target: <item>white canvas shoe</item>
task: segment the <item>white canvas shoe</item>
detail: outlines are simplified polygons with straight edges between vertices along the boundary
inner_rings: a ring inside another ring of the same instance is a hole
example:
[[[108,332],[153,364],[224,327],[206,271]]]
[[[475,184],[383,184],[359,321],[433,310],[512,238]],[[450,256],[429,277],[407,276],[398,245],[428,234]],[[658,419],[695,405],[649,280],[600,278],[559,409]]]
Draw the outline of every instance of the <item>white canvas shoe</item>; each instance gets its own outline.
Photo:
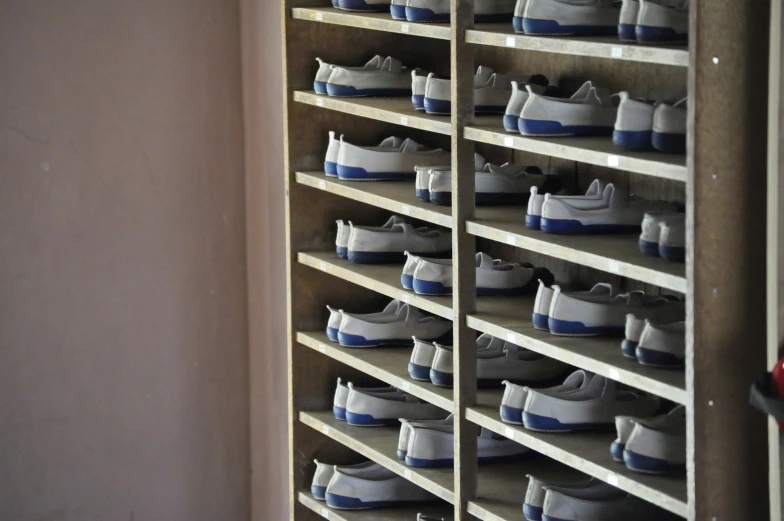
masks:
[[[686,108],[687,98],[684,98],[673,105],[662,103],[657,106],[654,115],[652,138],[653,147],[657,150],[662,152],[674,154],[686,154],[686,148],[687,113]]]
[[[631,150],[643,151],[652,149],[652,139],[653,119],[655,107],[652,103],[630,98],[628,92],[622,90],[619,94],[620,101],[613,132],[613,143],[617,146]]]
[[[475,204],[483,205],[525,204],[528,200],[531,188],[536,187],[543,190],[553,190],[560,186],[560,178],[556,176],[545,176],[539,167],[533,166],[522,166],[507,163],[499,166],[487,163],[480,171],[475,171]],[[440,169],[431,171],[428,191],[430,202],[441,205],[452,206],[452,180],[453,174],[451,170]]]
[[[387,12],[390,8],[390,0],[339,0],[339,8],[347,11],[360,12]]]
[[[443,426],[411,426],[409,433],[405,459],[406,465],[417,468],[438,468],[454,466],[454,428],[452,424]],[[478,461],[482,463],[498,461],[529,453],[530,449],[482,427],[477,440]]]
[[[529,95],[528,87],[530,87],[532,92],[542,95],[547,91],[548,79],[541,75],[535,75],[527,82],[510,81],[512,91],[506,108],[504,113],[503,126],[507,132],[519,133],[519,118],[523,108],[528,99]],[[526,0],[518,0],[522,2]]]
[[[325,494],[326,504],[333,509],[357,510],[400,505],[413,502],[420,502],[437,501],[437,497],[391,471],[379,465],[350,473],[341,468],[336,468],[335,472],[327,487]]]
[[[586,83],[569,99],[549,97],[538,94],[528,87],[529,96],[520,114],[519,129],[522,135],[546,137],[584,135],[611,135],[617,118],[617,97],[603,95],[593,86],[584,91]]]
[[[519,385],[508,381],[504,381],[505,389],[500,408],[500,415],[503,422],[516,425],[523,425],[522,415],[528,394],[529,387],[524,385]],[[592,373],[582,370],[578,370],[567,377],[561,385],[542,389],[552,393],[566,393],[586,388],[590,382],[594,375]]]
[[[415,110],[421,111],[425,110],[425,106],[424,101],[428,79],[431,75],[418,70],[411,71],[412,81],[412,104]],[[408,0],[397,0],[402,2]]]
[[[632,313],[626,314],[626,321],[624,329],[624,339],[621,346],[623,355],[629,358],[636,358],[635,351],[645,326],[645,319],[639,319]]]
[[[578,430],[591,430],[600,429],[613,425],[616,416],[633,415],[640,417],[651,417],[661,405],[659,398],[630,391],[618,390],[616,383],[601,376],[595,376],[585,389],[567,393],[530,389],[526,401],[523,414],[523,424],[528,429],[541,432],[568,432]]]
[[[314,498],[324,502],[327,487],[336,469],[334,468],[345,469],[349,472],[353,470],[365,469],[378,464],[368,461],[354,465],[342,466],[338,466],[322,463],[315,459],[316,469],[311,486],[311,492]]]
[[[664,325],[655,325],[646,320],[645,325],[635,352],[637,360],[644,365],[665,368],[682,368],[685,363],[685,337],[686,325],[684,321],[675,322]]]
[[[361,97],[384,96],[411,96],[410,73],[399,60],[391,57],[386,57],[378,69],[364,69],[358,70],[340,66],[334,65],[326,86],[329,96],[336,97]],[[390,0],[386,0],[388,9]]]
[[[343,421],[346,421],[346,408],[349,395],[349,386],[342,384],[341,378],[338,378],[336,390],[333,399],[333,413],[336,419]],[[402,396],[403,392],[391,386],[379,386],[381,387],[357,388],[357,389],[364,392],[370,392],[384,394],[388,393]]]
[[[628,314],[633,314],[640,319],[649,319],[657,323],[669,323],[685,319],[685,307],[684,303],[657,296],[646,296],[643,292],[637,291],[616,295],[591,295],[560,292],[560,288],[556,287],[552,300],[549,315],[548,325],[551,333],[560,336],[611,336],[624,334]]]
[[[597,200],[595,205],[581,204],[577,205],[572,201],[550,197],[547,193],[542,209],[541,230],[547,233],[566,234],[579,234],[621,232],[639,232],[644,216],[647,212],[660,211],[674,212],[677,208],[674,204],[664,201],[656,201],[633,197],[628,197],[611,183],[606,186],[601,201]]]
[[[685,214],[678,212],[647,212],[644,217],[641,226],[641,234],[639,240],[639,246],[642,253],[651,256],[659,256],[659,247],[662,223],[679,222],[685,222]]]
[[[339,328],[343,318],[342,310],[333,308],[328,305],[326,306],[330,313],[326,333],[329,339],[334,342],[338,341]],[[354,316],[373,319],[382,318],[385,316],[392,317],[396,315],[403,303],[395,298],[380,312],[365,314],[354,314]]]
[[[340,180],[355,181],[401,180],[413,180],[416,176],[415,166],[436,166],[450,163],[451,157],[450,153],[441,149],[430,149],[421,145],[410,139],[406,139],[397,147],[361,147],[347,143],[341,135],[341,143],[338,156],[337,172]]]
[[[539,35],[609,35],[617,33],[617,26],[620,15],[620,9],[615,6],[613,0],[528,0],[523,17],[523,27],[526,34]]]
[[[447,78],[438,78],[434,73],[428,74],[425,90],[424,104],[426,113],[433,115],[447,115],[451,114],[451,80]],[[494,73],[492,69],[483,66],[479,66],[474,76],[474,89],[487,82]]]
[[[542,521],[597,521],[634,519],[636,521],[662,521],[662,511],[651,503],[639,499],[607,485],[611,488],[597,487],[576,488],[546,487],[545,501],[543,506]]]
[[[402,304],[396,315],[387,315],[373,316],[353,314],[341,311],[343,317],[339,328],[338,337],[340,344],[345,347],[373,347],[381,345],[413,345],[412,337],[429,341],[433,341],[442,339],[451,341],[452,322],[436,316],[427,316],[417,309],[407,304]]]
[[[636,41],[636,27],[639,9],[639,0],[623,0],[620,12],[618,28],[618,35],[621,41]]]
[[[549,313],[556,286],[548,287],[544,282],[540,280],[539,285],[534,304],[534,309],[532,317],[532,322],[535,329],[549,331]],[[617,293],[612,285],[608,283],[598,283],[590,291],[578,293],[589,296],[592,295],[607,295],[611,296]]]
[[[442,387],[453,387],[453,350],[452,345],[448,346],[437,343],[434,343],[436,350],[432,363],[430,373],[430,380],[434,385]],[[487,334],[483,334],[476,339],[477,347],[477,356],[502,356],[507,343],[503,340]]]
[[[432,420],[445,418],[448,414],[443,410],[408,394],[386,393],[379,393],[367,391],[360,391],[349,384],[349,394],[346,409],[346,419],[349,425],[372,427],[394,425],[398,425],[400,417],[412,420]]]
[[[328,94],[327,85],[335,65],[329,64],[318,58],[315,59],[320,63],[314,81],[314,89],[317,94]],[[357,67],[342,67],[346,69],[356,71],[368,71],[379,70],[384,60],[385,59],[378,55],[370,59],[365,65]]]
[[[494,73],[491,68],[480,66],[474,77],[474,105],[476,114],[504,114],[512,93],[511,82],[528,82],[534,77],[515,73],[503,74]],[[451,79],[437,79],[432,73],[427,82],[425,98],[425,109],[428,114],[441,115],[451,115]]]
[[[688,42],[689,18],[689,8],[690,0],[659,0],[655,2],[651,0],[640,0],[635,32],[636,38],[639,43],[649,44],[659,44],[664,43],[671,44]]]
[[[345,224],[342,220],[337,220],[336,252],[340,258],[348,258],[348,249],[351,230],[351,227]],[[394,214],[385,224],[379,227],[365,227],[369,229],[386,230],[391,229],[393,225],[405,223],[405,219]]]
[[[438,427],[447,425],[451,426],[453,423],[453,414],[449,414],[446,418],[435,420],[424,420],[414,421],[401,418],[399,420],[401,424],[400,433],[398,441],[397,454],[398,459],[405,460],[407,449],[409,436],[413,427]]]
[[[436,346],[431,342],[423,341],[413,337],[414,346],[408,367],[409,374],[414,380],[423,381],[430,381],[430,372],[436,352]]]
[[[406,20],[406,7],[408,0],[391,0],[390,11],[392,19],[397,20]]]
[[[610,451],[612,458],[617,462],[622,463],[624,462],[623,453],[626,444],[634,428],[636,418],[632,416],[617,416],[615,419],[615,423],[617,435],[616,439],[611,443]]]
[[[417,198],[424,202],[431,202],[429,187],[432,172],[437,171],[444,171],[451,172],[451,165],[445,165],[432,167],[426,166],[421,167],[419,166],[415,166],[416,176],[415,186]],[[487,163],[484,157],[477,153],[475,153],[475,171],[479,171],[483,169]]]
[[[592,207],[602,199],[605,186],[600,180],[596,179],[590,185],[585,195],[557,195],[551,194],[549,198],[556,199],[563,199],[571,205],[579,208],[583,206]],[[539,193],[538,187],[532,187],[530,196],[528,202],[526,217],[526,227],[530,229],[539,230],[541,226],[542,209],[545,201],[545,193]]]
[[[633,429],[626,443],[623,453],[623,460],[629,469],[648,474],[684,474],[686,470],[686,421],[685,410],[684,406],[678,406],[667,414],[653,418],[635,420]]]
[[[667,260],[674,262],[684,262],[686,253],[686,226],[685,215],[682,219],[660,223],[659,250],[659,255]]]
[[[405,252],[409,251],[415,255],[442,257],[449,255],[451,251],[451,233],[427,228],[420,228],[416,229],[408,223],[396,224],[387,230],[375,230],[363,227],[353,226],[350,221],[351,230],[348,247],[348,259],[354,262],[367,264],[390,263],[402,263],[405,259]]]
[[[517,0],[513,14],[513,28],[516,33],[524,33],[523,22],[523,17],[526,5],[528,0]]]
[[[430,23],[450,23],[450,0],[408,0],[406,11],[406,19],[413,22]],[[474,11],[475,23],[501,23],[511,21],[513,14],[515,0],[475,0]]]
[[[324,170],[327,177],[337,177],[337,164],[340,147],[340,141],[342,140],[336,138],[336,133],[333,131],[329,131],[328,146],[324,162]]]
[[[583,488],[609,486],[593,478],[587,478],[577,481],[555,482],[541,479],[529,474],[527,476],[529,480],[523,505],[523,513],[525,518],[529,521],[542,521],[543,508],[547,490],[546,487],[555,487],[571,489],[578,488]]]

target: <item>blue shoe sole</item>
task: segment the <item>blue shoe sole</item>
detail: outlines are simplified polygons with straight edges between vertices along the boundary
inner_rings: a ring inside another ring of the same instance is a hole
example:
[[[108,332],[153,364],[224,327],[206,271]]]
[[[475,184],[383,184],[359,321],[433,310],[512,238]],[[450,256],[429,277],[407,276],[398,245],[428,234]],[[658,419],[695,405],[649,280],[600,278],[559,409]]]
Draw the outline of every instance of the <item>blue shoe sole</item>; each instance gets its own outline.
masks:
[[[532,322],[535,329],[546,331],[549,331],[549,316],[537,313],[532,313]]]
[[[571,424],[567,423],[562,423],[555,418],[547,417],[527,412],[523,412],[523,422],[525,427],[530,430],[546,432],[568,432],[578,430],[593,430],[606,428],[610,424],[582,423]]]
[[[359,510],[375,508],[395,505],[397,502],[382,501],[368,502],[364,502],[357,498],[355,498],[328,493],[326,493],[325,498],[327,505],[335,509],[350,510]]]
[[[346,248],[341,248],[336,248],[336,252],[339,257],[344,259],[347,258],[348,254],[348,249]]]
[[[390,4],[390,11],[391,15],[394,20],[406,20],[406,7],[404,6]]]
[[[678,154],[682,155],[686,153],[686,134],[680,134],[670,133],[652,132],[652,142],[653,148],[663,153]]]
[[[401,284],[403,288],[408,290],[412,290],[414,289],[413,284],[413,277],[414,276],[410,275],[401,274]]]
[[[639,239],[639,245],[640,251],[644,254],[648,256],[652,256],[657,257],[659,256],[659,244],[655,242]]]
[[[635,27],[635,38],[640,43],[688,43],[688,34],[677,33],[673,28],[637,25]]]
[[[416,195],[419,200],[425,202],[430,202],[430,194],[429,190],[425,189],[416,189]]]
[[[613,225],[609,224],[583,225],[580,221],[572,219],[554,219],[542,218],[540,221],[541,230],[547,233],[562,234],[581,234],[604,233],[618,233],[641,232],[640,224],[628,225]]]
[[[327,82],[318,81],[314,81],[314,91],[318,94],[328,94],[327,87]]]
[[[453,387],[453,373],[447,373],[435,370],[431,368],[429,374],[429,378],[431,382],[435,385],[443,387]]]
[[[625,149],[636,151],[644,151],[652,149],[652,131],[625,131],[613,130],[613,142],[615,145]]]
[[[411,88],[399,89],[390,88],[368,89],[357,89],[352,86],[340,85],[327,83],[327,92],[329,96],[334,97],[388,97],[411,96]]]
[[[408,372],[411,377],[412,378],[419,381],[430,381],[430,374],[431,368],[429,367],[411,363],[408,363]]]
[[[415,110],[425,110],[424,97],[424,95],[412,95],[412,104]]]
[[[382,181],[407,181],[415,179],[417,173],[401,172],[367,172],[365,168],[343,166],[338,163],[336,171],[340,180]]]
[[[542,521],[543,508],[524,503],[523,506],[523,513],[525,518],[529,521]]]
[[[620,40],[627,41],[636,41],[636,34],[635,30],[636,24],[618,24],[618,35]]]
[[[411,346],[413,345],[413,341],[410,337],[401,339],[371,339],[369,340],[362,336],[344,333],[339,331],[338,334],[338,340],[341,346],[348,347],[354,347],[358,348],[367,347],[374,347],[382,345],[390,345]]]
[[[524,33],[523,18],[517,16],[513,16],[513,30],[517,33]]]
[[[641,364],[649,366],[664,368],[672,368],[676,369],[683,368],[685,364],[685,360],[679,358],[675,355],[671,353],[666,353],[637,346],[634,352],[637,359]]]
[[[386,12],[390,7],[389,3],[380,5],[374,4],[368,4],[363,0],[339,0],[339,8],[349,11],[376,12]]]
[[[327,327],[326,329],[326,333],[330,341],[337,342],[338,340],[338,335],[339,329],[337,328],[333,328]]]
[[[658,248],[659,255],[669,261],[676,262],[685,262],[685,248],[665,246],[659,245],[659,250]]]
[[[451,115],[451,101],[434,99],[425,97],[424,99],[424,103],[425,113],[433,115]]]
[[[337,163],[333,162],[329,162],[325,161],[324,166],[325,174],[330,177],[337,177],[338,173],[337,169],[338,167]]]
[[[561,25],[555,20],[547,20],[527,18],[522,18],[523,28],[526,34],[555,35],[613,35],[618,33],[617,25],[607,26],[581,25]]]
[[[627,339],[624,339],[621,344],[621,350],[623,355],[630,358],[636,358],[635,351],[638,343]]]
[[[445,287],[442,283],[431,281],[427,281],[414,278],[413,281],[413,288],[416,293],[420,295],[432,295],[436,296],[447,295],[452,295],[452,287]]]
[[[346,409],[335,406],[333,406],[333,413],[336,419],[344,421],[346,420]]]
[[[443,459],[427,460],[429,459],[414,458],[407,456],[405,458],[405,462],[407,466],[415,468],[435,468],[454,467],[454,458]]]
[[[347,411],[346,416],[347,424],[355,426],[364,426],[368,427],[383,426],[394,426],[399,425],[399,420],[396,418],[383,418],[379,419],[375,418],[371,415],[354,413]]]
[[[405,9],[406,20],[413,22],[442,23],[450,23],[450,13],[444,13],[436,14],[433,10],[425,8],[411,7],[406,6]]]
[[[574,321],[568,321],[556,319],[549,317],[548,322],[548,326],[551,333],[560,336],[606,336],[623,335],[624,331],[624,327],[600,326],[585,326],[582,322]]]
[[[322,486],[318,486],[312,485],[311,488],[311,492],[313,496],[316,500],[324,501],[325,500],[326,488],[328,487]]]
[[[523,410],[504,405],[500,405],[500,416],[503,422],[516,425],[523,425],[523,420],[522,418]]]
[[[512,115],[508,115],[504,114],[503,123],[504,129],[508,132],[519,133],[519,116]]]
[[[551,120],[536,120],[523,118],[519,118],[518,125],[521,134],[529,136],[551,136],[555,137],[560,136],[599,135],[611,135],[614,130],[613,126],[583,125],[564,125],[557,121]]]
[[[635,453],[628,450],[624,450],[623,455],[623,460],[629,469],[649,474],[660,474],[664,475],[683,474],[686,472],[686,464],[671,464],[666,461]]]
[[[541,216],[527,215],[526,216],[525,223],[526,227],[533,230],[541,230]]]
[[[623,455],[625,447],[625,444],[618,443],[613,441],[610,448],[610,452],[613,459],[617,462],[624,463],[624,457]]]
[[[404,450],[400,450],[398,449],[396,453],[398,459],[403,460],[405,460],[406,454],[407,452]]]

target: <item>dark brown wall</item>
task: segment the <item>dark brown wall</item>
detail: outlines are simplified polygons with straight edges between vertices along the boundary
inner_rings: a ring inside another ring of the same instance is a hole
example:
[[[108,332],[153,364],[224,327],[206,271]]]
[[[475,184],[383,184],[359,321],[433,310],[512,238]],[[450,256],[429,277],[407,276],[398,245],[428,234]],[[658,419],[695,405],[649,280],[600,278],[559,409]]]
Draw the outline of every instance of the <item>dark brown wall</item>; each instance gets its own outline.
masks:
[[[0,521],[187,521],[246,520],[249,512],[249,464],[244,172],[238,0],[6,0],[0,3]]]

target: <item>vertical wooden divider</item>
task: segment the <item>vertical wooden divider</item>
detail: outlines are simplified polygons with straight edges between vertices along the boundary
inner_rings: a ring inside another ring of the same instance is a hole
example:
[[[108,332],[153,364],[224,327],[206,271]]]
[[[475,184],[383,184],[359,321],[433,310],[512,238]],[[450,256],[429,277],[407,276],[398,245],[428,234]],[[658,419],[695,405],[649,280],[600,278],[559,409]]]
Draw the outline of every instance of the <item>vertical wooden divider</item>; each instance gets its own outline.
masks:
[[[467,327],[466,316],[476,310],[475,249],[475,237],[466,232],[466,221],[475,217],[475,187],[474,144],[464,139],[464,127],[474,122],[473,76],[474,70],[473,47],[466,42],[466,30],[473,28],[474,14],[473,0],[451,0],[451,38],[450,51],[451,63],[452,133],[451,140],[453,181],[452,185],[453,251],[453,289],[454,369],[456,375],[454,389],[455,411],[455,470],[454,474],[455,508],[455,520],[471,519],[467,509],[467,502],[475,498],[477,489],[477,448],[476,425],[466,419],[466,408],[476,404],[476,333]]]

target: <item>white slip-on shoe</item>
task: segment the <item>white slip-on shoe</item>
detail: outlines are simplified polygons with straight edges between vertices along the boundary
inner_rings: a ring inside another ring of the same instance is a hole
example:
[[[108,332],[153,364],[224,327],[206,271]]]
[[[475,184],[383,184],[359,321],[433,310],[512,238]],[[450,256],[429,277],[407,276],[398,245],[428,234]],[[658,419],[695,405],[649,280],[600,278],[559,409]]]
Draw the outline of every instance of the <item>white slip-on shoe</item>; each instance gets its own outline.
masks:
[[[527,4],[527,0],[517,0],[513,14],[513,28],[516,33],[524,33],[523,20],[524,11]]]
[[[418,309],[403,303],[395,315],[358,315],[341,311],[343,317],[339,328],[338,337],[340,344],[345,347],[373,347],[381,345],[413,345],[412,337],[427,341],[444,340],[451,342],[452,321],[439,317],[425,315]]]
[[[411,427],[409,433],[405,459],[406,465],[417,468],[438,468],[454,466],[454,425],[441,426]],[[527,454],[532,450],[485,428],[481,427],[477,441],[478,462],[482,463],[493,462]]]
[[[408,0],[391,0],[390,9],[391,16],[393,20],[406,20],[406,7]]]
[[[606,186],[601,200],[596,202],[594,206],[584,204],[578,205],[571,201],[553,198],[547,194],[542,209],[542,217],[540,222],[541,230],[547,233],[566,234],[610,233],[621,232],[639,232],[646,212],[663,211],[675,212],[677,208],[673,203],[643,199],[636,197],[628,197],[611,183]]]
[[[340,177],[339,172],[340,153],[344,145],[344,134],[337,138],[334,137],[334,133],[330,131],[329,140],[329,144],[324,165],[326,175],[332,177]],[[356,147],[367,153],[378,152],[387,152],[401,149],[404,141],[400,137],[392,136],[381,141],[378,146],[368,147]],[[350,160],[354,157],[353,154],[349,154],[348,159]],[[347,146],[354,147],[353,145],[346,143]]]
[[[583,87],[569,99],[548,97],[535,93],[531,88],[527,87],[529,96],[520,114],[519,127],[521,135],[550,137],[584,135],[612,135],[617,115],[617,96],[602,96],[596,88],[592,86],[583,96]]]
[[[438,78],[435,74],[429,73],[427,80],[425,90],[424,104],[426,113],[433,115],[451,115],[451,80],[446,78]],[[474,76],[474,89],[485,83],[494,73],[492,69],[483,66],[479,66]]]
[[[408,372],[412,379],[420,381],[430,381],[430,372],[436,352],[436,346],[431,342],[423,341],[413,337],[414,346],[408,367]]]
[[[611,444],[610,453],[615,462],[624,463],[623,454],[626,444],[634,428],[636,417],[630,416],[616,416],[615,421],[617,436],[615,440]]]
[[[378,69],[365,69],[359,70],[333,65],[332,72],[326,85],[329,96],[336,97],[361,97],[384,96],[411,96],[410,72],[402,65],[400,61],[392,57],[386,57]]]
[[[622,354],[629,358],[636,358],[635,351],[638,344],[646,323],[645,319],[638,319],[632,312],[626,315],[626,321],[624,329],[624,339],[621,345]]]
[[[638,43],[649,44],[663,44],[688,43],[689,19],[689,8],[690,0],[659,0],[655,2],[651,0],[640,0],[640,4],[636,24],[635,35]]]
[[[396,457],[401,460],[405,460],[409,436],[413,427],[428,427],[433,426],[437,427],[447,425],[451,426],[453,423],[453,414],[449,414],[446,418],[435,420],[418,420],[418,421],[401,418],[399,420],[401,424]]]
[[[420,228],[416,229],[408,223],[396,224],[387,230],[376,230],[358,226],[353,226],[350,221],[351,231],[349,240],[347,257],[350,261],[367,264],[394,263],[402,263],[406,260],[404,252],[408,251],[416,255],[435,257],[445,257],[451,253],[451,233],[427,228]]]
[[[653,117],[655,108],[653,104],[636,99],[631,99],[628,92],[623,91],[619,93],[620,100],[613,132],[613,143],[622,148],[639,151],[650,150],[652,146]]]
[[[343,421],[346,421],[346,408],[349,395],[349,386],[342,384],[341,378],[337,378],[337,383],[336,390],[333,399],[333,413],[336,419]],[[396,394],[402,396],[403,392],[391,386],[380,386],[382,387],[360,388],[356,388],[363,391],[378,393],[385,393]]]
[[[647,319],[638,344],[635,350],[635,355],[640,364],[664,368],[682,368],[685,363],[685,322],[681,321],[663,325],[654,325]]]
[[[560,288],[556,287],[549,312],[548,325],[551,333],[560,336],[612,336],[624,334],[628,314],[633,314],[640,319],[649,319],[657,323],[669,323],[685,319],[685,307],[684,303],[657,296],[647,296],[640,290],[613,296],[567,293],[561,292]]]
[[[678,406],[667,414],[649,419],[636,420],[632,431],[626,443],[623,453],[623,459],[627,467],[638,472],[649,474],[682,474],[686,472],[686,421],[685,410],[684,406]]]
[[[420,260],[424,258],[427,261],[437,262],[443,259],[427,258],[411,254],[411,253],[407,251],[403,253],[406,255],[406,260],[401,275],[401,284],[405,290],[414,290],[413,281],[415,272]]]
[[[416,176],[415,166],[437,166],[451,163],[451,153],[440,149],[429,149],[408,138],[397,147],[362,147],[350,144],[341,138],[341,144],[338,158],[337,171],[340,179],[350,181],[403,180],[414,180]]]
[[[541,87],[539,83],[548,81],[542,75],[524,75],[512,73],[504,74],[494,73],[485,82],[475,83],[474,96],[475,113],[488,115],[493,114],[505,114],[513,92],[512,81],[521,84],[531,85],[531,91],[540,91]]]
[[[546,492],[542,515],[542,521],[598,521],[634,519],[636,521],[659,521],[663,519],[661,510],[653,504],[637,498],[608,485],[609,488],[595,487],[577,488],[545,487]]]
[[[523,425],[522,415],[528,394],[529,387],[512,383],[508,381],[504,381],[505,389],[500,408],[500,415],[503,422],[516,425]],[[543,390],[554,393],[564,393],[576,391],[587,387],[594,375],[592,373],[582,370],[577,370],[568,376],[563,383],[557,386],[546,388]]]
[[[371,427],[395,425],[399,425],[399,418],[405,418],[411,420],[432,420],[445,418],[448,414],[444,410],[408,394],[386,393],[379,393],[367,391],[360,391],[349,383],[349,394],[346,409],[346,420],[349,425]]]
[[[427,81],[431,74],[424,73],[419,70],[414,70],[411,72],[412,80],[412,104],[415,110],[425,110],[425,106],[424,101],[426,90]],[[401,2],[405,0],[397,0]]]
[[[523,505],[523,514],[527,521],[542,521],[543,507],[547,490],[545,487],[557,487],[570,489],[609,486],[593,478],[588,478],[572,481],[558,482],[541,479],[530,474],[526,476],[529,480]]]
[[[348,510],[357,510],[400,505],[413,502],[420,502],[437,501],[437,497],[414,484],[410,481],[379,465],[378,467],[370,467],[360,472],[349,473],[341,468],[336,468],[334,474],[327,487],[325,494],[326,503],[330,508]]]
[[[336,133],[333,131],[329,131],[328,146],[324,162],[324,170],[327,177],[337,177],[337,164],[342,136],[340,139],[335,137]]]
[[[600,180],[596,179],[589,186],[585,195],[563,195],[551,194],[549,198],[558,199],[563,199],[573,206],[580,207],[584,205],[591,207],[602,199],[605,186]],[[542,209],[545,201],[545,193],[540,194],[537,187],[532,187],[528,203],[525,223],[527,228],[535,230],[539,230],[541,226]]]
[[[685,262],[686,242],[685,213],[681,219],[660,223],[659,250],[659,255],[667,260],[674,262]]]
[[[328,338],[332,341],[337,342],[340,325],[343,319],[342,310],[333,308],[327,304],[330,314],[326,331]],[[381,312],[377,312],[366,314],[353,314],[354,317],[368,318],[372,319],[387,316],[391,317],[396,315],[402,305],[401,301],[397,299],[393,299]]]
[[[328,94],[327,85],[335,65],[329,64],[318,58],[316,58],[319,64],[319,68],[317,71],[314,81],[314,89],[317,94]],[[381,66],[384,60],[384,58],[378,55],[376,55],[368,61],[365,65],[357,67],[342,67],[346,69],[357,71],[367,71],[378,70]]]
[[[607,35],[616,34],[620,11],[614,4],[614,0],[528,0],[523,16],[523,27],[526,34],[541,35]]]
[[[684,98],[673,105],[662,103],[657,106],[654,115],[652,138],[652,144],[655,149],[662,152],[674,154],[686,154],[686,148],[687,113],[686,108],[687,98]]]
[[[431,202],[429,189],[431,174],[434,171],[451,171],[451,165],[444,165],[440,166],[421,166],[415,166],[416,176],[415,186],[416,188],[416,195],[418,199],[424,202]],[[487,163],[484,157],[477,153],[475,153],[475,171],[479,171],[483,169]]]
[[[512,91],[504,114],[503,125],[507,132],[519,133],[519,116],[529,96],[529,92],[526,87],[530,86],[532,91],[538,94],[544,94],[547,89],[549,82],[546,77],[539,75],[533,75],[528,82],[510,81]],[[522,2],[526,0],[518,0]]]
[[[450,23],[450,0],[408,0],[406,11],[407,21],[429,23]],[[514,9],[515,0],[475,0],[474,11],[475,23],[502,23],[512,20]]]
[[[539,280],[539,285],[534,304],[534,308],[532,318],[532,322],[535,329],[549,331],[549,312],[555,292],[555,286],[549,288],[543,281]],[[590,290],[586,292],[580,292],[581,294],[590,295],[615,295],[616,291],[610,283],[598,283]]]
[[[339,0],[339,8],[347,11],[362,12],[386,12],[390,10],[390,0]]]
[[[567,393],[530,389],[526,401],[523,414],[523,424],[528,429],[541,432],[568,432],[578,430],[592,430],[601,429],[614,425],[616,416],[633,415],[640,417],[650,417],[659,409],[660,398],[631,391],[618,390],[616,382],[601,376],[595,376],[585,389]]]
[[[453,350],[452,345],[448,346],[437,343],[433,343],[436,350],[435,355],[433,358],[429,376],[432,383],[437,386],[442,387],[453,387]],[[494,356],[501,356],[507,343],[503,340],[485,333],[476,339],[477,349],[477,355]]]
[[[342,220],[337,220],[336,252],[340,258],[348,258],[348,248],[351,231],[351,227],[345,224]],[[405,223],[405,219],[396,215],[392,215],[385,224],[379,227],[366,227],[364,228],[378,230],[391,229],[393,225]]]
[[[311,492],[314,498],[321,501],[325,501],[325,495],[328,484],[334,474],[335,468],[344,469],[365,469],[377,464],[369,460],[365,462],[354,465],[338,466],[322,463],[315,459],[316,469],[311,486]]]
[[[507,163],[499,166],[487,163],[480,171],[475,171],[475,204],[483,205],[525,204],[528,200],[531,188],[536,187],[541,190],[554,191],[560,187],[560,177],[553,175],[544,175],[539,167],[533,166],[522,166]],[[431,170],[428,190],[430,201],[436,204],[447,206],[452,206],[452,182],[453,172],[449,169]]]
[[[685,220],[685,214],[678,212],[646,212],[641,225],[641,234],[639,240],[639,246],[642,253],[651,256],[659,256],[659,248],[661,228],[662,223],[676,222]]]
[[[636,27],[639,9],[639,0],[622,0],[622,4],[619,17],[618,30],[618,35],[620,40],[633,42],[636,41]]]

